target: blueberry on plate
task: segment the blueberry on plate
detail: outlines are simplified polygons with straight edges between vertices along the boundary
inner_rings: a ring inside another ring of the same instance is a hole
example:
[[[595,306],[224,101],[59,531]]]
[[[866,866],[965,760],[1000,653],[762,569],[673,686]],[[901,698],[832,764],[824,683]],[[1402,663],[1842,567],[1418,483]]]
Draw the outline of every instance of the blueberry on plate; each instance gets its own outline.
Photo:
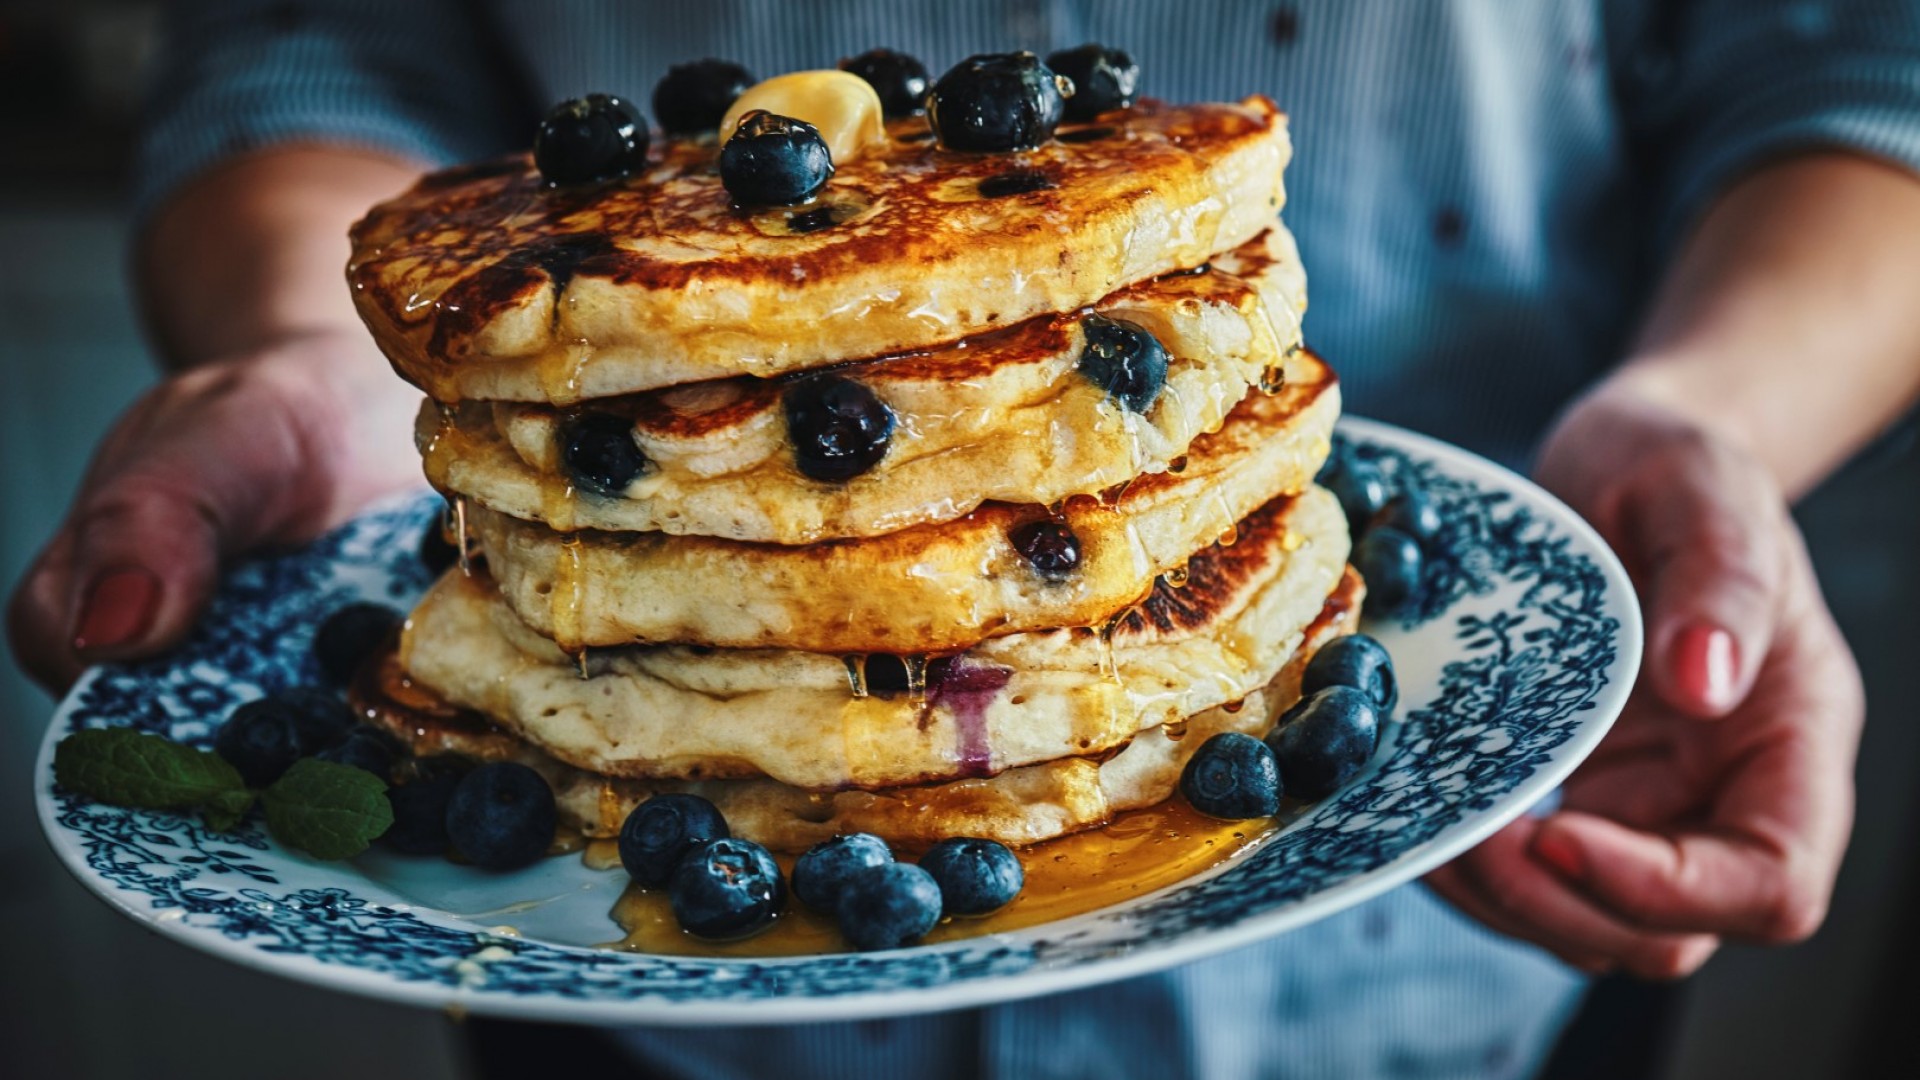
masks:
[[[1222,732],[1209,737],[1189,759],[1180,778],[1180,790],[1195,810],[1212,817],[1235,820],[1271,817],[1277,812],[1283,788],[1272,751],[1257,738],[1238,732]]]
[[[920,940],[938,923],[942,909],[942,892],[933,877],[919,866],[898,862],[867,868],[852,875],[842,890],[836,912],[838,926],[847,941],[862,951],[900,948]]]
[[[1363,534],[1374,517],[1387,503],[1388,493],[1384,475],[1376,464],[1349,455],[1330,460],[1339,462],[1318,481],[1339,500],[1348,522],[1350,536],[1357,541]]]
[[[1354,546],[1351,561],[1366,583],[1367,591],[1363,609],[1366,615],[1391,618],[1410,613],[1419,600],[1424,566],[1424,555],[1417,541],[1396,529],[1381,527],[1368,530]]]
[[[818,375],[797,382],[784,394],[783,405],[799,471],[810,478],[831,482],[846,481],[869,470],[885,456],[896,423],[893,411],[863,384],[834,375]]]
[[[1046,59],[1046,65],[1056,73],[1071,80],[1075,89],[1065,104],[1065,118],[1070,121],[1089,121],[1106,112],[1133,105],[1139,72],[1138,65],[1128,53],[1089,42],[1077,48],[1052,53]]]
[[[886,117],[895,118],[920,114],[925,111],[925,100],[930,83],[929,71],[918,59],[908,54],[886,48],[876,48],[851,58],[840,60],[838,67],[861,78],[872,86],[880,100]]]
[[[1288,795],[1314,802],[1334,793],[1360,771],[1375,750],[1378,733],[1378,712],[1368,694],[1349,686],[1336,685],[1321,690],[1298,703],[1282,716],[1277,727],[1267,738]]]
[[[292,708],[296,715],[297,737],[303,754],[312,754],[336,744],[361,727],[352,710],[336,690],[302,686],[277,693],[271,696]]]
[[[412,775],[388,790],[388,799],[393,812],[393,823],[381,838],[384,844],[405,854],[440,855],[448,849],[447,812],[454,791],[470,766],[464,760],[448,755],[417,759],[412,765]]]
[[[774,858],[764,847],[752,841],[732,838],[711,840],[691,850],[673,872],[669,887],[669,903],[681,928],[697,936],[713,940],[729,940],[748,936],[770,925],[786,901],[786,887]]]
[[[943,148],[968,152],[1001,152],[1031,149],[1049,140],[1063,117],[1066,100],[1059,77],[1030,52],[974,55],[954,66],[939,79],[928,96],[929,121]]]
[[[459,781],[447,805],[446,828],[452,847],[473,864],[489,870],[508,870],[530,865],[545,854],[553,842],[558,815],[553,794],[545,779],[529,767],[514,762],[495,762],[478,766]]]
[[[824,187],[835,171],[828,146],[813,124],[760,110],[749,111],[726,138],[719,158],[721,182],[738,206],[790,206],[808,201]]]
[[[884,840],[870,833],[839,834],[808,849],[795,863],[792,875],[792,891],[806,907],[825,914],[835,914],[840,896],[848,879],[859,870],[894,862],[890,848]]]
[[[1383,717],[1391,715],[1397,704],[1398,696],[1397,680],[1390,654],[1377,640],[1367,634],[1352,634],[1335,639],[1316,652],[1303,671],[1301,694],[1308,698],[1326,687],[1337,685],[1346,686],[1365,692]]]
[[[304,743],[301,726],[305,721],[298,707],[281,699],[269,697],[245,703],[231,713],[214,736],[214,751],[238,771],[248,786],[258,788],[268,786],[309,751]]]
[[[1095,314],[1081,320],[1086,343],[1077,367],[1082,375],[1133,412],[1143,414],[1151,408],[1164,388],[1170,362],[1166,350],[1152,333],[1135,323]]]
[[[1403,492],[1389,498],[1378,513],[1370,520],[1368,528],[1392,528],[1411,536],[1423,546],[1435,541],[1442,527],[1442,521],[1438,510],[1431,499],[1417,492]]]
[[[399,750],[392,738],[373,728],[364,727],[349,734],[342,740],[315,755],[319,759],[364,770],[390,784],[394,766],[399,756]]]
[[[974,838],[950,838],[934,844],[918,862],[919,867],[932,876],[940,890],[944,914],[954,916],[977,916],[989,914],[1005,906],[1019,894],[1024,883],[1024,871],[1019,857],[1006,845],[990,839]]]
[[[1055,581],[1062,580],[1081,564],[1082,552],[1078,538],[1066,524],[1041,519],[1018,526],[1009,532],[1009,540],[1022,557],[1041,577]]]
[[[727,60],[708,58],[672,66],[656,85],[651,100],[653,111],[666,132],[678,135],[705,134],[716,129],[735,100],[757,81],[745,67]]]
[[[538,127],[534,143],[534,164],[549,183],[558,185],[588,183],[624,176],[643,169],[650,136],[645,122],[626,101],[613,95],[592,94],[560,103],[549,112]]]
[[[626,489],[644,470],[646,459],[635,441],[631,421],[609,413],[587,412],[574,415],[563,422],[559,434],[561,462],[574,483],[584,490],[607,497],[621,497]]]
[[[680,861],[693,849],[706,841],[730,838],[730,830],[720,811],[709,801],[699,796],[681,793],[654,795],[642,803],[629,814],[620,831],[618,845],[621,861],[631,878],[643,885],[655,887],[667,884]]]
[[[315,634],[312,651],[324,675],[333,685],[344,685],[350,681],[360,665],[388,642],[404,620],[398,611],[384,605],[365,602],[355,602],[340,608],[327,617]]]

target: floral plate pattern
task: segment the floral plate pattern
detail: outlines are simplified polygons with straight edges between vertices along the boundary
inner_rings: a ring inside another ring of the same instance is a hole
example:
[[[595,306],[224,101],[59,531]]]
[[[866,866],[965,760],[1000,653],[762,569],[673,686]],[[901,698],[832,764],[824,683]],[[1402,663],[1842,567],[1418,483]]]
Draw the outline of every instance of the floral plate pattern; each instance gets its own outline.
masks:
[[[99,806],[55,786],[50,769],[54,742],[76,728],[124,724],[202,746],[235,704],[319,679],[309,648],[319,621],[342,604],[364,598],[407,608],[431,580],[416,552],[439,501],[420,497],[380,507],[302,550],[252,561],[233,571],[190,642],[162,661],[91,669],[56,711],[36,771],[37,802],[49,841],[72,873],[120,911],[179,941],[256,969],[396,1002],[547,1021],[698,1024],[869,1018],[996,1002],[1140,975],[1285,931],[1401,885],[1466,850],[1550,792],[1594,748],[1622,707],[1641,653],[1639,613],[1623,570],[1598,537],[1568,509],[1523,479],[1463,451],[1377,423],[1346,419],[1339,430],[1349,453],[1380,465],[1394,490],[1423,489],[1446,523],[1430,555],[1426,593],[1411,619],[1368,627],[1395,655],[1403,702],[1366,774],[1250,852],[1207,874],[1126,904],[1016,932],[890,952],[760,960],[643,956],[593,947],[618,933],[607,914],[624,876],[559,857],[504,876],[376,850],[344,864],[318,862],[274,844],[256,818],[232,833],[210,833],[196,817]]]

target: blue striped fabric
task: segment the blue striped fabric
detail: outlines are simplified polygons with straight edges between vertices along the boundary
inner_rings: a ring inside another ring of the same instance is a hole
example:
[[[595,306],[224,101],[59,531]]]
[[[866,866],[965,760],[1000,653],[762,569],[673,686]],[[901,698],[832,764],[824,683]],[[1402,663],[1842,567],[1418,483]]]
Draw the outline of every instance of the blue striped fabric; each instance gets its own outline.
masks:
[[[1300,239],[1314,290],[1307,337],[1343,374],[1350,410],[1403,423],[1517,464],[1558,407],[1621,354],[1665,252],[1716,191],[1770,156],[1833,145],[1920,167],[1920,5],[1892,0],[1536,0],[978,0],[704,0],[694,3],[407,0],[196,0],[174,13],[140,171],[143,213],[186,179],[233,153],[295,139],[380,148],[438,164],[525,145],[538,107],[565,96],[608,90],[644,103],[667,64],[709,55],[736,58],[761,75],[823,65],[878,44],[912,51],[937,69],[970,53],[1105,41],[1136,53],[1146,93],[1181,101],[1268,93],[1291,112],[1297,148],[1286,215]],[[1406,889],[1282,939],[1162,977],[964,1016],[744,1033],[634,1033],[631,1046],[669,1076],[915,1076],[1486,1077],[1529,1073],[1578,993],[1579,980],[1538,953],[1482,932],[1418,889]]]

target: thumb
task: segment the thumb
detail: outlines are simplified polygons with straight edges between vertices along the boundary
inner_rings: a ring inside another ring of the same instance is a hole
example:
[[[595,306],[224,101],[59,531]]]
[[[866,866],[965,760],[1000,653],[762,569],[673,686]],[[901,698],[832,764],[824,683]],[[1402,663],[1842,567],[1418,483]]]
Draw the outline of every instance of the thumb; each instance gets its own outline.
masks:
[[[1732,450],[1695,442],[1645,477],[1622,502],[1623,523],[1643,581],[1649,645],[1646,669],[1658,694],[1675,709],[1702,718],[1722,717],[1747,696],[1770,645],[1784,577],[1785,536],[1791,527],[1782,496],[1760,467]]]

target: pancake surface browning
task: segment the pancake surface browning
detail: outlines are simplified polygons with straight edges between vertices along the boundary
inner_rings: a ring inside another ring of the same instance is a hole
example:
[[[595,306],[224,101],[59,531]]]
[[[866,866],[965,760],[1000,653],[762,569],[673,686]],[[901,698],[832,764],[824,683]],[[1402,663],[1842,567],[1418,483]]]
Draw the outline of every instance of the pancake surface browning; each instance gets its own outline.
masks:
[[[731,648],[775,647],[825,652],[948,652],[999,634],[1097,623],[1146,594],[1156,576],[1180,566],[1270,499],[1307,488],[1326,456],[1338,408],[1337,389],[1323,367],[1323,379],[1290,383],[1279,394],[1248,396],[1220,430],[1195,440],[1182,472],[1147,475],[1102,497],[1078,496],[1055,508],[991,502],[958,519],[867,538],[785,546],[659,533],[562,533],[476,507],[467,515],[503,596],[523,621],[570,652],[586,646],[681,642]],[[1021,554],[1015,539],[1021,530],[1051,520],[1070,529],[1080,549],[1078,564],[1065,573],[1043,573]]]
[[[539,770],[554,786],[563,823],[591,837],[612,837],[633,808],[655,793],[689,791],[715,802],[735,834],[792,853],[839,833],[872,832],[901,847],[920,848],[950,836],[980,836],[1022,846],[1105,823],[1117,812],[1153,805],[1172,796],[1187,757],[1211,735],[1231,729],[1260,737],[1299,696],[1300,674],[1311,655],[1331,639],[1355,630],[1363,591],[1359,578],[1348,568],[1302,637],[1300,644],[1268,684],[1239,701],[1191,716],[1177,734],[1160,727],[1143,732],[1114,753],[1062,758],[1007,770],[997,776],[887,789],[814,792],[768,780],[650,781],[607,777],[565,764],[478,716],[403,686],[396,695],[397,662],[390,661],[385,679],[363,679],[354,694],[358,710],[408,742],[420,755],[457,754],[488,760],[518,760]]]
[[[478,402],[422,408],[417,431],[429,478],[437,487],[514,516],[563,529],[658,531],[787,544],[878,534],[962,515],[986,500],[1043,503],[1099,491],[1169,467],[1201,433],[1214,430],[1253,386],[1274,378],[1310,386],[1331,380],[1323,364],[1296,355],[1305,288],[1291,237],[1278,225],[1203,271],[1169,276],[1120,291],[1095,305],[1102,314],[1136,323],[1151,332],[1171,356],[1164,390],[1144,414],[1126,408],[1077,369],[1084,351],[1083,311],[1039,318],[932,352],[834,367],[833,375],[862,383],[890,408],[896,423],[884,457],[857,477],[835,484],[801,474],[781,401],[793,382],[742,377],[593,402],[569,413],[544,405]],[[578,490],[560,461],[566,419],[581,412],[630,424],[646,465],[618,496]]]
[[[548,187],[524,157],[437,173],[374,210],[354,228],[349,278],[361,316],[399,372],[437,399],[573,402],[734,375],[772,375],[950,342],[987,328],[1090,305],[1120,287],[1199,264],[1254,237],[1272,221],[1283,201],[1281,170],[1290,154],[1284,118],[1269,100],[1257,96],[1240,103],[1173,106],[1144,102],[1075,138],[1015,154],[957,154],[937,148],[921,120],[895,121],[887,146],[843,163],[812,206],[801,210],[737,211],[718,181],[713,144],[674,139],[654,148],[645,175],[588,187]],[[1011,174],[1032,182],[997,198],[982,182]]]
[[[1236,543],[1209,548],[1190,559],[1184,589],[1163,584],[1107,629],[1058,629],[1006,635],[928,665],[921,692],[887,693],[869,657],[858,697],[843,657],[809,652],[669,646],[588,651],[584,666],[513,616],[484,577],[449,573],[416,609],[402,643],[405,667],[415,682],[450,702],[485,714],[562,761],[597,773],[654,778],[766,777],[809,789],[870,788],[997,773],[1022,764],[1111,749],[1143,730],[1240,699],[1271,680],[1338,581],[1349,550],[1338,501],[1318,487],[1298,495],[1276,499],[1240,522]]]

